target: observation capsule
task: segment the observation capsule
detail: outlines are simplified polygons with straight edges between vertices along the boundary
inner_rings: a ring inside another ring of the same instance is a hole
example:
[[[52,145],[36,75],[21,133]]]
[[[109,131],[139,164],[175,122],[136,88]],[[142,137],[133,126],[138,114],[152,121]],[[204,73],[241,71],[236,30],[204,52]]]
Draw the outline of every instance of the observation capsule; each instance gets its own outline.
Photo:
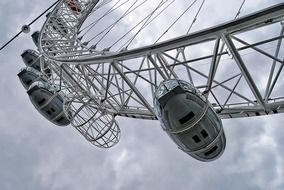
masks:
[[[78,0],[65,0],[64,2],[68,7],[68,8],[74,12],[76,14],[78,14],[82,12],[82,8]]]
[[[69,124],[70,122],[65,114],[63,110],[63,107],[64,97],[49,85],[47,82],[38,81],[33,83],[32,83],[27,92],[32,103],[37,110],[48,120],[56,125],[61,126],[65,126]]]
[[[43,73],[44,73],[48,76],[52,75],[51,74],[51,70],[48,67],[48,66],[40,56],[38,52],[34,51],[35,50],[27,49],[29,50],[25,50],[21,55],[22,58],[26,66],[31,67],[41,72],[41,60],[43,63],[43,67],[42,65]]]
[[[40,32],[39,31],[35,31],[31,36],[33,41],[37,48],[38,46],[39,48],[39,40]]]
[[[18,76],[22,84],[26,90],[30,87],[31,84],[37,81],[47,82],[47,80],[44,75],[40,72],[31,67],[27,67],[22,69],[21,70],[18,74]]]
[[[37,70],[40,71],[41,71],[40,64],[40,57],[38,53],[39,52],[33,51],[35,50],[27,49],[29,50],[25,50],[21,55],[22,58],[26,66],[32,67]]]
[[[205,97],[192,85],[187,82],[180,80],[171,80],[173,79],[162,82],[155,92],[154,105],[156,115],[160,122],[163,128],[170,137],[178,146],[182,150],[194,158],[201,161],[211,161],[216,159],[221,156],[225,148],[226,141],[221,120]]]

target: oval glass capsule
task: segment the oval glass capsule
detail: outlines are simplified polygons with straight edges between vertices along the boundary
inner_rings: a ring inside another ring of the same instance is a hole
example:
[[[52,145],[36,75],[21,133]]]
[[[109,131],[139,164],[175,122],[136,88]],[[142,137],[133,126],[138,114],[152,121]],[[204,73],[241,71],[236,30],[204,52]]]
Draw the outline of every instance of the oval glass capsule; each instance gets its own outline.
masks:
[[[37,110],[47,119],[51,122],[59,126],[65,126],[70,124],[70,122],[64,112],[63,108],[64,98],[61,94],[57,92],[46,82],[37,81],[32,84],[29,88],[27,92],[32,103]]]
[[[191,84],[181,80],[175,80],[171,79],[163,82],[160,84],[155,93],[154,104],[156,115],[165,131],[178,146],[182,150],[194,158],[203,161],[211,161],[216,159],[221,156],[225,148],[226,142],[221,120],[211,105],[203,95]]]

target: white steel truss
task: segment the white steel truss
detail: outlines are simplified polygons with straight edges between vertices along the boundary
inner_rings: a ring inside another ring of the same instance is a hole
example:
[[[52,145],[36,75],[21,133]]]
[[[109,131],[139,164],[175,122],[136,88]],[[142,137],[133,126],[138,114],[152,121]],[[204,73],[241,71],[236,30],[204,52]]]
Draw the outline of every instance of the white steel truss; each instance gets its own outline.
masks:
[[[169,79],[180,79],[188,81],[201,91],[208,97],[214,108],[221,118],[231,118],[246,117],[279,113],[284,112],[284,99],[283,82],[281,78],[284,62],[283,58],[284,16],[284,2],[277,5],[223,24],[175,38],[167,41],[132,49],[125,48],[121,51],[110,51],[110,49],[98,50],[81,41],[79,30],[88,15],[107,2],[96,0],[89,1],[79,0],[80,4],[84,5],[85,11],[79,14],[72,12],[62,0],[49,16],[41,31],[40,40],[40,51],[47,61],[59,80],[55,84],[66,90],[65,94],[72,100],[82,101],[86,104],[103,112],[121,116],[145,119],[157,119],[153,110],[153,95],[160,82]],[[258,38],[254,38],[253,43],[246,39],[247,35],[257,37],[258,33],[262,35]],[[260,32],[265,29],[273,31],[273,35],[264,35]],[[193,54],[197,49],[203,52],[202,48],[206,48],[205,52]]]

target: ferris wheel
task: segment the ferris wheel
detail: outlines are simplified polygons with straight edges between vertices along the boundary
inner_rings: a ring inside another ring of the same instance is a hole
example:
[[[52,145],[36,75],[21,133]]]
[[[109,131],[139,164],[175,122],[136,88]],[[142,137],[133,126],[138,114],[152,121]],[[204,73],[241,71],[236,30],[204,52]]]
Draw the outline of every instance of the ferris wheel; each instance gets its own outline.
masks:
[[[160,121],[163,129],[178,146],[184,152],[201,161],[209,161],[217,158],[224,152],[226,141],[221,119],[225,119],[275,114],[284,112],[284,104],[282,70],[284,65],[282,40],[284,36],[284,2],[239,18],[240,9],[231,21],[202,29],[193,31],[206,0],[186,1],[180,11],[174,11],[176,0],[162,0],[156,1],[140,0],[61,0],[49,14],[41,30],[31,35],[39,51],[27,50],[21,55],[27,67],[21,70],[18,75],[25,88],[33,104],[40,113],[56,125],[65,126],[71,123],[90,143],[102,148],[108,148],[118,143],[121,133],[116,117],[126,117]],[[168,20],[162,15],[171,15]]]

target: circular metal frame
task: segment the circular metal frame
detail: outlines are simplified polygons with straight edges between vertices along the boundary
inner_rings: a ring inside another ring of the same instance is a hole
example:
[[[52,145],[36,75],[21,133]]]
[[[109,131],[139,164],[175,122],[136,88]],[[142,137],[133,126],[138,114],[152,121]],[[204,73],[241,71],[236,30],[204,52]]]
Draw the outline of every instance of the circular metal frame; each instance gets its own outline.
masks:
[[[274,96],[272,92],[277,91],[275,85],[279,80],[279,70],[274,69],[275,65],[283,66],[283,60],[279,59],[279,49],[282,44],[283,34],[284,2],[241,18],[210,28],[189,34],[170,40],[139,48],[114,52],[106,50],[98,51],[89,47],[81,41],[78,33],[80,28],[89,15],[99,10],[99,5],[103,1],[95,0],[78,0],[79,3],[84,4],[84,11],[77,15],[71,9],[67,7],[65,1],[61,1],[51,13],[47,19],[40,33],[39,50],[54,68],[64,73],[60,78],[71,91],[75,91],[100,103],[100,108],[110,114],[143,119],[156,119],[153,108],[151,95],[147,94],[146,89],[151,89],[153,95],[160,81],[171,79],[183,79],[189,81],[197,88],[208,93],[208,99],[221,118],[229,118],[246,117],[279,113],[284,112],[284,96]],[[258,80],[254,78],[241,52],[246,50],[251,50],[270,58],[273,63],[267,84],[265,92],[257,85]],[[252,44],[240,39],[240,36],[249,32],[254,32],[264,27],[268,27],[280,24],[281,32],[275,37],[268,37]],[[217,77],[223,66],[222,57],[232,57],[235,65],[231,66],[236,72],[221,79]],[[212,53],[194,58],[188,56],[190,48],[207,46],[212,49]],[[65,36],[54,30],[55,23],[50,21],[55,18],[60,19],[64,24],[63,28],[69,31]],[[274,41],[278,42],[274,56],[258,47]],[[203,60],[208,61],[207,74],[195,68],[193,64]],[[235,81],[233,80],[238,79],[235,84],[229,86],[224,83]],[[226,90],[228,96],[217,95]],[[205,79],[202,84],[196,85],[201,78]],[[246,94],[238,88],[246,88]],[[237,47],[236,42],[244,44]],[[194,75],[198,76],[195,82]]]

